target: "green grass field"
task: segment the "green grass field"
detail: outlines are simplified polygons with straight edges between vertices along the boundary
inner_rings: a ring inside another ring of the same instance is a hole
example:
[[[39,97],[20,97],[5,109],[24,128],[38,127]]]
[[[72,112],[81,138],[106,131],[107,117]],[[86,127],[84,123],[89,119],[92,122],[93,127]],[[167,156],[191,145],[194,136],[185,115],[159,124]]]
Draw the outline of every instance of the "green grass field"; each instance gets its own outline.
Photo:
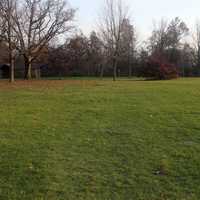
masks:
[[[6,81],[0,81],[0,200],[7,200],[134,200],[200,200],[200,79],[180,79],[169,81],[134,81],[123,80],[115,82],[108,80],[74,80],[51,81],[52,80],[25,82],[19,81],[13,85],[9,85]]]

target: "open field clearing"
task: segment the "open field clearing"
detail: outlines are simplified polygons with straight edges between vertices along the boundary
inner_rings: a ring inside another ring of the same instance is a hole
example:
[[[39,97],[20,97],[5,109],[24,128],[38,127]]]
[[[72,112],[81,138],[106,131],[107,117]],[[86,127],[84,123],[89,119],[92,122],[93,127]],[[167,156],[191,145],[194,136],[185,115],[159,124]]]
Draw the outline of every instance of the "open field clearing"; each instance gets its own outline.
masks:
[[[135,81],[123,80],[115,82],[108,80],[72,80],[18,81],[11,85],[5,81],[0,81],[0,199],[5,200],[68,200],[182,200],[198,200],[200,196],[200,79],[180,79],[169,81]]]

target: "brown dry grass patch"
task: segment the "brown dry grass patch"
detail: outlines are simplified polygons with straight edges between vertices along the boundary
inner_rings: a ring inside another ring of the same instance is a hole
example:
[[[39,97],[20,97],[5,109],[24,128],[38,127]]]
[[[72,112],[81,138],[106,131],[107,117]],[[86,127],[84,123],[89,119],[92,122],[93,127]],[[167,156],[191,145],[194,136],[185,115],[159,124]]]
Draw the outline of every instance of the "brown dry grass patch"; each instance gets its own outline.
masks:
[[[94,86],[98,85],[98,81],[94,80],[17,80],[13,83],[11,83],[7,80],[0,80],[0,90],[5,90],[24,89],[48,89],[50,88],[61,89],[67,86],[74,86],[87,87]]]

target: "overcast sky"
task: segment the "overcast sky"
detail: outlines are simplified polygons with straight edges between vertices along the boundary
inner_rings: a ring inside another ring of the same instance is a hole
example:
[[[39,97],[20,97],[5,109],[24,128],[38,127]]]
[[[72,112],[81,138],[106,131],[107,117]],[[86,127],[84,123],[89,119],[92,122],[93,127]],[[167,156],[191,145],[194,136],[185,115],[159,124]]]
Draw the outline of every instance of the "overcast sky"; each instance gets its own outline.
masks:
[[[144,38],[148,36],[152,30],[153,24],[152,26],[154,20],[158,20],[164,17],[170,19],[174,17],[178,16],[182,19],[187,23],[190,28],[195,24],[197,19],[200,18],[200,0],[121,0],[130,6],[131,14],[133,18],[137,28],[140,38]],[[82,30],[85,34],[89,34],[90,31],[95,28],[95,25],[98,18],[98,14],[99,14],[104,4],[104,0],[69,0],[72,6],[78,9],[77,14],[76,21],[77,19],[77,24]]]

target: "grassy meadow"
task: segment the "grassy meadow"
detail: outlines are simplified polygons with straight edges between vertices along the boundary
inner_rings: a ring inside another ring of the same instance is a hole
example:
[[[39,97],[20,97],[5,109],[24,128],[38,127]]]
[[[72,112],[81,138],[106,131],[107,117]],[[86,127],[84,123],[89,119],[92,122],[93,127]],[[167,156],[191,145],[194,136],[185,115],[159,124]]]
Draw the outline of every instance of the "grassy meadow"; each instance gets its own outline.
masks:
[[[111,200],[196,200],[200,199],[200,79],[183,79],[168,81],[161,81],[121,80],[114,82],[108,79],[104,80],[70,80],[18,81],[11,85],[5,81],[0,81],[0,199],[5,200]]]

